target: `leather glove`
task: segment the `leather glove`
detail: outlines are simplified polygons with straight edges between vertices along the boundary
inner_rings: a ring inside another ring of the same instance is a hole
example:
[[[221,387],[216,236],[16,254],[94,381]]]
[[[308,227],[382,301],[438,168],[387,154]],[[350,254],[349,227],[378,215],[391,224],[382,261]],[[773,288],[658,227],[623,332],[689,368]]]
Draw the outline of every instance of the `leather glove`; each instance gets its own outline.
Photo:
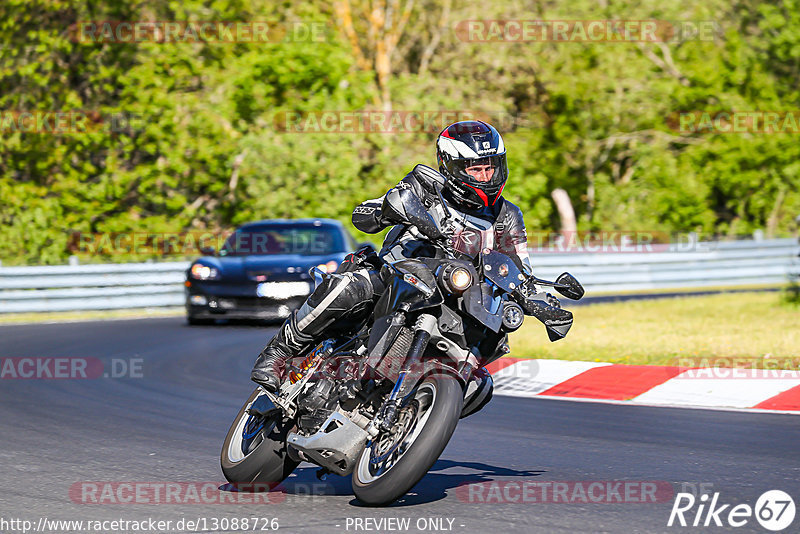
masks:
[[[548,306],[560,310],[561,308],[560,300],[551,294],[543,292],[539,292],[529,295],[527,298],[521,299],[520,304],[528,315],[534,315],[541,312],[543,306]]]

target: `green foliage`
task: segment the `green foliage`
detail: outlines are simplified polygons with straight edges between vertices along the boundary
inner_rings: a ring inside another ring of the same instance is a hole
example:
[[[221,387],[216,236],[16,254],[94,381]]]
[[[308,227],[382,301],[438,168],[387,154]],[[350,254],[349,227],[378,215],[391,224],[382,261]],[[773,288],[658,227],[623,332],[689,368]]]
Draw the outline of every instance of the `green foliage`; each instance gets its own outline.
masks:
[[[786,305],[792,307],[800,307],[800,283],[794,281],[788,285],[782,290],[781,295],[781,302]]]
[[[244,222],[262,218],[318,216],[348,221],[354,204],[381,195],[417,163],[434,164],[434,133],[288,133],[278,126],[283,112],[374,110],[379,99],[376,74],[359,63],[328,2],[291,3],[262,0],[170,1],[6,0],[0,4],[0,112],[85,111],[100,122],[109,117],[128,117],[129,128],[61,134],[0,131],[0,239],[6,245],[0,259],[5,263],[61,263],[72,253],[72,233],[167,232],[230,228]],[[567,189],[584,230],[649,230],[740,235],[764,227],[770,235],[788,234],[800,209],[800,145],[792,134],[687,134],[676,131],[669,117],[682,110],[798,110],[800,50],[800,11],[795,0],[776,4],[756,1],[608,2],[537,3],[533,12],[498,0],[444,10],[440,1],[417,2],[391,60],[393,74],[389,86],[394,110],[472,110],[497,119],[508,145],[511,179],[504,195],[522,207],[530,230],[558,229],[559,220],[549,193],[557,187]],[[661,46],[653,43],[465,42],[451,30],[459,21],[476,19],[631,20],[714,21],[718,27],[715,40],[679,39]],[[75,41],[72,24],[101,20],[219,21],[319,21],[327,24],[324,42],[248,43],[96,43]],[[100,255],[86,261],[141,259],[149,255]]]

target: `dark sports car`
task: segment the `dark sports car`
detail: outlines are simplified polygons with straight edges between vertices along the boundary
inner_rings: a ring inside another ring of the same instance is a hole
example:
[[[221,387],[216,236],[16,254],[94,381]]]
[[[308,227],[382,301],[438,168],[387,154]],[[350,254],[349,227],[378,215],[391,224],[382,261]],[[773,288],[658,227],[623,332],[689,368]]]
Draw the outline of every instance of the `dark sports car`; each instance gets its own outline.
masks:
[[[212,323],[216,319],[247,318],[282,320],[302,304],[313,289],[314,281],[309,272],[310,268],[317,267],[326,272],[334,271],[347,254],[355,250],[356,246],[352,237],[339,221],[321,219],[269,220],[250,223],[239,227],[225,242],[219,251],[203,249],[204,256],[194,261],[186,273],[185,287],[187,319],[190,324]]]

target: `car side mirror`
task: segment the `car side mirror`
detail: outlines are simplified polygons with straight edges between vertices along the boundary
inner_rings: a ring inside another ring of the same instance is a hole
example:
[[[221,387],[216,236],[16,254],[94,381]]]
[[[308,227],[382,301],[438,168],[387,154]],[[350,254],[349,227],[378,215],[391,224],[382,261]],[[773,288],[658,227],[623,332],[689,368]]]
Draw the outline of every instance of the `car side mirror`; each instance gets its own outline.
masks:
[[[556,280],[556,284],[555,289],[564,296],[573,300],[579,300],[585,295],[585,290],[575,277],[566,272],[560,275]]]
[[[205,247],[201,246],[199,247],[198,247],[201,254],[205,256],[214,256],[216,252],[216,249],[212,246]]]

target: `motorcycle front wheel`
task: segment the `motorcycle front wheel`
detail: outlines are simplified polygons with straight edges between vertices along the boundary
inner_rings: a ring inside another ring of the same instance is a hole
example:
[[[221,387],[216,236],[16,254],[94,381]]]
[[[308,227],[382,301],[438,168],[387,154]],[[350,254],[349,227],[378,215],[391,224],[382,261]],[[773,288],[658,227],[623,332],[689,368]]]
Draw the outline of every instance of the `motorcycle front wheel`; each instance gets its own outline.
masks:
[[[258,387],[251,395],[239,411],[226,436],[220,456],[221,468],[227,480],[241,490],[252,491],[263,491],[273,488],[291,474],[298,464],[288,456],[286,438],[293,424],[283,418],[283,414],[279,411],[270,416],[250,415],[247,410],[262,392]]]
[[[457,425],[462,408],[463,392],[460,382],[452,376],[440,375],[425,378],[416,389],[411,400],[399,410],[394,427],[388,432],[384,432],[368,443],[361,455],[352,474],[352,488],[357,498],[363,503],[378,506],[388,504],[403,496],[420,481],[437,460],[449,441]]]

